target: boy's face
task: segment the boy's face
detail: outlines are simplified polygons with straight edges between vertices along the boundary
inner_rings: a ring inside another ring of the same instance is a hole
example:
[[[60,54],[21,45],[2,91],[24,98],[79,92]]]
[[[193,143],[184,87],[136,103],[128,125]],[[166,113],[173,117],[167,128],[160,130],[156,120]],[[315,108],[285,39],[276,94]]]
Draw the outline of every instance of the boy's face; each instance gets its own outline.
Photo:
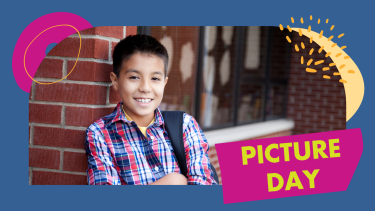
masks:
[[[162,59],[156,55],[135,53],[128,59],[122,63],[122,67],[118,78],[112,71],[111,76],[112,83],[115,90],[118,91],[122,99],[125,112],[133,119],[152,118],[154,115],[154,111],[161,103],[163,96],[164,88],[167,83],[168,78],[165,78],[164,71],[164,63]]]

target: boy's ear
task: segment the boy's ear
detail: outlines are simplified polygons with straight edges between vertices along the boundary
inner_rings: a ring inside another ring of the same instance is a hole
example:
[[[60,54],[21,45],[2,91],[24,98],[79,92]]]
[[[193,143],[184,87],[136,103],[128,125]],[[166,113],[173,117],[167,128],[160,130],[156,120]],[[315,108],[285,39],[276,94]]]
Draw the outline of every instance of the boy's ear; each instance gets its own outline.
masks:
[[[115,73],[111,72],[110,75],[110,79],[111,79],[114,90],[118,91],[118,79]]]
[[[165,78],[165,79],[164,87],[167,83],[168,79],[168,77]]]

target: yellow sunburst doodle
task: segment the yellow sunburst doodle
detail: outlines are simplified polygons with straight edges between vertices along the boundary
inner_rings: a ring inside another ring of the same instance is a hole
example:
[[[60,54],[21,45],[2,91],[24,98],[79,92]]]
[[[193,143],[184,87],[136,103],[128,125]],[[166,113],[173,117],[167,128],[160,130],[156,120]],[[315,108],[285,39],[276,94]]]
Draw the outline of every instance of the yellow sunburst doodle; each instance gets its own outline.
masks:
[[[335,56],[338,57],[343,54],[341,53],[339,53]]]
[[[349,59],[351,57],[349,56],[345,56],[344,59]]]
[[[346,66],[345,65],[345,64],[343,64],[338,68],[341,69]]]
[[[302,55],[301,58],[301,64],[304,64],[304,59]]]
[[[313,39],[312,35],[310,38],[310,43],[312,43]]]
[[[333,47],[337,45],[337,43],[335,43],[330,47]]]
[[[298,53],[299,49],[298,46],[299,45],[295,44],[295,49]]]
[[[334,36],[333,35],[329,37],[328,40],[329,41],[331,41]]]
[[[347,48],[347,46],[342,46],[341,49],[343,49]]]
[[[330,68],[331,66],[335,66],[337,64],[333,63],[331,63],[329,64]]]
[[[355,71],[353,70],[348,70],[348,73],[355,73]]]
[[[328,79],[330,79],[330,76],[326,75],[323,75],[323,78]]]
[[[309,33],[311,30],[311,26],[309,24],[308,31]]]
[[[331,52],[329,52],[324,56],[327,57],[331,55]]]
[[[302,31],[300,27],[299,30],[299,35],[302,36]]]
[[[340,38],[345,35],[344,34],[344,33],[341,34],[337,37]]]
[[[320,60],[318,61],[317,61],[313,64],[317,65],[321,64],[325,61],[324,60]]]
[[[317,23],[320,24],[320,20],[319,18]]]
[[[314,50],[314,48],[312,48],[309,53],[309,55],[313,55],[312,54]]]
[[[291,38],[290,40],[289,36],[286,36],[286,40],[287,39],[290,44],[291,42]]]
[[[336,25],[332,25],[330,29],[332,31],[335,26]]]
[[[310,59],[307,64],[308,67],[313,61],[313,59]]]
[[[334,72],[333,75],[341,75],[340,72]]]
[[[326,71],[331,69],[329,67],[325,67],[321,70]]]
[[[310,16],[310,20],[314,19],[313,18],[311,14]]]
[[[329,20],[330,19],[326,19],[326,23],[328,24]]]
[[[301,16],[301,20],[300,20],[303,25],[304,22],[302,17]]]
[[[294,23],[294,19],[295,18],[291,17],[291,22]]]
[[[347,83],[348,82],[342,79],[340,79],[339,82],[343,83]]]
[[[321,38],[323,34],[323,30],[322,29],[319,35],[319,38]]]
[[[317,71],[317,70],[310,68],[306,68],[306,71],[312,73],[316,73]]]
[[[301,45],[302,49],[305,49],[305,46],[303,42],[301,42]]]
[[[279,26],[281,31],[283,31],[284,28],[283,27],[281,23]]]
[[[292,30],[288,24],[287,26],[288,29],[291,33],[292,31]]]
[[[324,46],[322,46],[318,51],[318,53],[321,53],[324,48]]]

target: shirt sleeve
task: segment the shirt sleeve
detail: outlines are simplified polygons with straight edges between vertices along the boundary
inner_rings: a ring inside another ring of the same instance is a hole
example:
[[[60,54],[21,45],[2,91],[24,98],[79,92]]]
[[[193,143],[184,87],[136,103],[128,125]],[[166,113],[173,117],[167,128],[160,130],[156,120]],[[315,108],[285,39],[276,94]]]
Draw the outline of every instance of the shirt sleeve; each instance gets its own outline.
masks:
[[[87,175],[88,185],[121,185],[120,178],[114,166],[110,151],[104,138],[98,130],[98,132],[94,131],[89,127],[86,132],[85,148],[88,161],[88,166]]]
[[[188,185],[215,185],[219,184],[214,180],[214,175],[211,169],[208,152],[209,152],[209,145],[200,127],[194,118],[190,115],[184,114],[184,131],[183,135],[185,152],[186,156],[188,180]]]

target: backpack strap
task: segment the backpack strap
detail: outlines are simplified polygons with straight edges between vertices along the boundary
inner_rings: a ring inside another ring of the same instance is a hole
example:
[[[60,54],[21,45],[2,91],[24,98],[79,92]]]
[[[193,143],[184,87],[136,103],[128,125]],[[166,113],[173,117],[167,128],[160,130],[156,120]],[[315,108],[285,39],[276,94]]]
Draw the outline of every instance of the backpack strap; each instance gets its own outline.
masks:
[[[183,116],[185,112],[181,111],[162,111],[162,115],[164,120],[164,124],[166,129],[169,136],[169,138],[179,165],[181,173],[186,177],[187,177],[187,171],[186,158],[183,140]],[[218,177],[215,169],[211,163],[210,162],[211,169],[213,172],[215,181],[218,182]]]

